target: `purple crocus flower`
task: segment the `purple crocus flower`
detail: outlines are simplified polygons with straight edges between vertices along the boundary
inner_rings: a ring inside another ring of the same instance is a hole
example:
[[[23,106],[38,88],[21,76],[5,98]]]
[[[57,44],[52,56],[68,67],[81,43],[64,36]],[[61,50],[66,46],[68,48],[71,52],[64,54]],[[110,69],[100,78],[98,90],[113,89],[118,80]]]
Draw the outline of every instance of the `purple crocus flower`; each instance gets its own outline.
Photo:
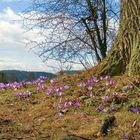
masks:
[[[87,89],[90,91],[93,89],[92,86],[88,86]]]
[[[54,107],[56,107],[56,109],[61,109],[62,108],[60,104],[58,104]]]
[[[62,91],[63,89],[63,87],[61,85],[59,88],[59,91]]]
[[[44,76],[41,76],[37,79],[44,81],[48,78]]]
[[[18,92],[14,95],[17,97],[21,97],[22,95],[22,93],[20,92]]]
[[[94,97],[93,93],[91,92],[89,92],[88,95],[88,97]]]
[[[6,88],[5,84],[4,83],[0,83],[0,88],[1,90],[5,90]]]
[[[64,102],[64,106],[65,108],[69,107],[69,106],[68,102]]]
[[[51,95],[53,91],[52,89],[48,89],[46,92],[47,95]]]
[[[96,83],[98,83],[100,81],[96,79],[96,80],[93,81]]]
[[[56,112],[56,117],[62,117],[64,115],[60,112],[58,112],[57,114]]]
[[[105,76],[104,79],[106,80],[110,80],[110,76]]]
[[[115,81],[114,80],[110,80],[108,81],[107,81],[106,85],[110,87],[115,85]]]
[[[80,101],[76,101],[75,105],[78,109],[79,107],[80,109],[81,105]]]
[[[82,82],[77,86],[81,87],[85,87],[87,85],[83,82]]]
[[[96,76],[92,76],[92,78],[93,82],[98,83],[96,82],[100,82],[99,81]]]
[[[71,101],[67,101],[65,102],[64,103],[64,107],[66,108],[72,106],[72,102]]]
[[[127,87],[128,89],[132,89],[134,86],[132,84],[128,84]]]
[[[104,80],[104,79],[101,75],[100,80]]]
[[[126,140],[129,139],[129,135],[128,132],[124,132],[123,136],[125,140],[126,138]]]
[[[140,109],[137,107],[132,107],[131,106],[130,111],[134,113],[139,113]]]
[[[109,98],[108,96],[103,96],[100,98],[104,100],[104,102],[108,102]]]
[[[57,95],[57,96],[61,97],[59,96],[62,96],[62,92],[58,92]]]
[[[92,85],[93,81],[92,79],[88,80],[87,79],[86,85]]]
[[[69,106],[72,106],[73,103],[70,101],[68,103]]]
[[[98,110],[101,111],[103,111],[104,107],[102,104],[99,104],[98,106]]]
[[[38,91],[46,89],[45,88],[45,86],[41,84],[42,85],[40,85],[35,89]]]
[[[61,91],[60,87],[56,87],[55,90],[56,92],[60,92]]]
[[[24,93],[23,91],[23,96],[28,96],[32,94],[33,93],[29,91],[25,91]]]
[[[36,90],[39,91],[41,90],[40,87],[37,87]]]
[[[116,98],[117,97],[119,93],[118,92],[114,92],[113,94]]]
[[[65,91],[66,90],[70,88],[68,87],[70,86],[66,85],[63,87]]]

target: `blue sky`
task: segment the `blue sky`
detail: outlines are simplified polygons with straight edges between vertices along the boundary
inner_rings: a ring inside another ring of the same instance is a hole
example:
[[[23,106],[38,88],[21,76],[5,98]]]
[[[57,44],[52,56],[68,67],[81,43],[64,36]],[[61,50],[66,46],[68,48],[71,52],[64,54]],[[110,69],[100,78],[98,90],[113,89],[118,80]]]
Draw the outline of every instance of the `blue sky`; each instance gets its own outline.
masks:
[[[4,11],[2,10],[8,7],[11,7],[9,8],[14,9],[14,11],[19,12],[24,11],[29,5],[31,1],[32,0],[0,0],[0,11]]]
[[[41,71],[56,72],[57,69],[52,68],[54,65],[55,67],[60,66],[56,61],[48,61],[47,65],[42,62],[40,58],[31,51],[28,49],[30,48],[25,45],[27,44],[27,40],[39,40],[42,38],[36,33],[40,32],[36,29],[33,31],[27,32],[27,28],[26,30],[24,26],[23,28],[23,24],[21,21],[24,19],[21,19],[22,12],[31,4],[32,0],[0,0],[0,70],[14,69],[18,70],[35,71]],[[74,65],[72,69],[80,69],[83,67],[78,65]],[[48,67],[48,66],[52,66],[52,67]],[[118,0],[114,0],[117,1],[118,3]],[[49,32],[48,29],[47,32]],[[113,25],[114,27],[114,22]]]
[[[60,69],[55,69],[61,65],[59,63],[53,60],[48,61],[47,64],[42,62],[42,60],[29,49],[29,45],[27,48],[27,40],[35,40],[39,41],[41,38],[38,33],[39,31],[37,28],[36,30],[27,32],[27,28],[26,30],[24,26],[23,28],[23,23],[20,15],[22,15],[23,11],[30,5],[32,0],[0,0],[0,70],[7,70],[14,69],[19,70],[34,71],[58,72]],[[81,69],[81,66],[74,65],[74,69]]]
[[[0,0],[0,70],[9,69],[25,70],[30,71],[52,71],[52,69],[48,67],[43,63],[42,62],[40,58],[31,51],[29,49],[26,45],[26,39],[30,39],[38,37],[37,36],[37,35],[31,32],[29,32],[25,33],[26,29],[21,25],[23,24],[19,22],[15,22],[15,20],[21,20],[18,14],[25,10],[29,5],[31,1],[32,0]]]

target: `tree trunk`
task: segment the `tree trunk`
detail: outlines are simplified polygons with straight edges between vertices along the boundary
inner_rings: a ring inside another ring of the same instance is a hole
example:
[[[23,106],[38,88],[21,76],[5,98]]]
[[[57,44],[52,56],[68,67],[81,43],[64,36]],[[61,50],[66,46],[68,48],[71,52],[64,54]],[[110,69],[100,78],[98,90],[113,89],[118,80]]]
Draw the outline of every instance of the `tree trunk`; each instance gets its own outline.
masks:
[[[103,60],[97,67],[97,74],[106,75],[118,75],[123,73],[127,73],[130,75],[140,75],[140,0],[121,0],[120,3],[120,10],[121,8],[120,15],[120,26],[118,34],[106,59]]]

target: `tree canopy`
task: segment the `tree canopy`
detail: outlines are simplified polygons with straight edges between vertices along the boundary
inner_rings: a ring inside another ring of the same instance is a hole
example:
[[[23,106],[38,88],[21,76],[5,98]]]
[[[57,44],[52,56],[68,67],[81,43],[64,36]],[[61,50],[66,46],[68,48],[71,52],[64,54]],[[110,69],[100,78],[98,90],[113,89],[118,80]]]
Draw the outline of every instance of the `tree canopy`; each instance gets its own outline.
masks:
[[[31,41],[30,45],[39,49],[38,54],[45,61],[51,59],[58,60],[63,63],[67,63],[67,62],[71,63],[82,64],[86,68],[93,66],[95,62],[99,62],[106,57],[108,49],[110,48],[112,40],[114,39],[117,29],[118,22],[119,16],[119,3],[116,3],[109,0],[60,0],[33,0],[32,6],[28,10],[27,12],[35,10],[28,15],[30,16],[25,16],[25,23],[30,29],[39,28],[41,36],[45,39],[38,41]]]

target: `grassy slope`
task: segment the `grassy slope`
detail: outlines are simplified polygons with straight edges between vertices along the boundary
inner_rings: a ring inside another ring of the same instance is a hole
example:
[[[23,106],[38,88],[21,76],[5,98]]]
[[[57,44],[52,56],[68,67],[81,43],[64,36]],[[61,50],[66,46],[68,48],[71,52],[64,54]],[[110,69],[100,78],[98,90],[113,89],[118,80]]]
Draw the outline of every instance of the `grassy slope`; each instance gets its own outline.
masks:
[[[140,104],[140,90],[138,86],[131,90],[127,93],[124,93],[125,86],[130,83],[134,83],[134,81],[140,82],[138,78],[122,76],[113,77],[112,79],[116,81],[116,85],[111,88],[105,85],[105,81],[100,82],[93,85],[93,92],[95,96],[94,98],[89,98],[85,97],[86,93],[88,92],[86,88],[77,87],[77,84],[90,78],[92,74],[88,73],[82,73],[72,76],[63,76],[59,77],[55,84],[58,85],[69,85],[70,89],[64,92],[63,100],[72,100],[70,101],[80,100],[81,104],[81,108],[74,107],[68,108],[62,117],[56,117],[55,113],[59,112],[54,108],[54,104],[59,102],[61,99],[53,95],[49,96],[45,94],[45,90],[31,96],[27,102],[23,99],[19,99],[14,96],[15,92],[14,90],[0,91],[0,139],[13,140],[19,139],[28,140],[59,140],[62,135],[75,135],[91,139],[108,140],[112,139],[114,140],[118,140],[123,138],[124,133],[128,133],[128,139],[140,139],[140,114],[136,113],[129,112],[129,106],[136,103],[136,102]],[[116,119],[114,124],[109,130],[108,135],[104,136],[100,134],[100,130],[104,120],[108,116],[112,116],[110,115],[114,115]],[[109,106],[113,103],[117,111],[113,112],[108,111],[106,112],[97,110],[97,106],[101,103],[104,104],[107,110],[109,110]],[[119,97],[120,103],[115,103],[112,95],[115,90],[120,92]],[[103,95],[107,95],[111,98],[106,104],[99,98]],[[34,91],[36,87],[29,87],[24,89],[20,89],[20,91],[30,90]],[[45,88],[53,86],[48,82]],[[82,112],[87,114],[81,115]]]

